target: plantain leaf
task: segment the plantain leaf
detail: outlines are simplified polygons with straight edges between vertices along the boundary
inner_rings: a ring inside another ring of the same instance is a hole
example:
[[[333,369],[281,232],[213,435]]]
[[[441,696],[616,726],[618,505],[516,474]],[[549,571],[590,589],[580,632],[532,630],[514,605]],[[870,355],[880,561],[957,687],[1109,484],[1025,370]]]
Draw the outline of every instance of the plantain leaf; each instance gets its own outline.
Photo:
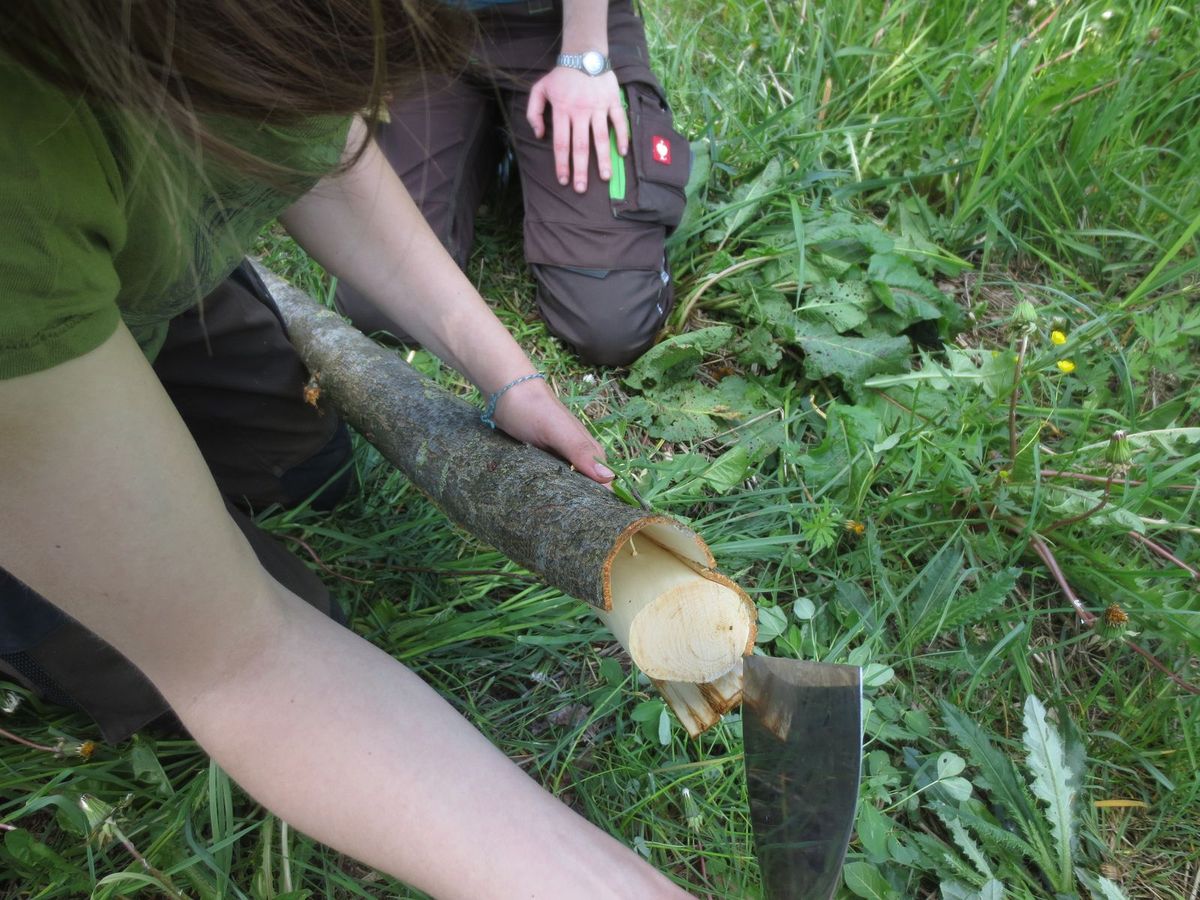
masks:
[[[1023,719],[1025,727],[1023,739],[1028,752],[1027,764],[1034,777],[1032,788],[1034,795],[1046,805],[1046,812],[1058,853],[1060,890],[1065,890],[1073,880],[1073,859],[1077,846],[1077,837],[1075,831],[1074,806],[1078,788],[1073,774],[1068,765],[1062,741],[1057,730],[1046,720],[1046,709],[1035,696],[1029,695],[1025,702]]]

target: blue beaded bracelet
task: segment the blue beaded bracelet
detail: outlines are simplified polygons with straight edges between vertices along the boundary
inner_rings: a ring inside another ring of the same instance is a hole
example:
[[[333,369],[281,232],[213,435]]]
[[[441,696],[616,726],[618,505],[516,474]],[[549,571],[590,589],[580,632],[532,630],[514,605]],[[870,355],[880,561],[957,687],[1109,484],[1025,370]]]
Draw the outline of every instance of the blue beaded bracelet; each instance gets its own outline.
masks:
[[[520,384],[533,379],[544,379],[544,373],[536,372],[515,379],[494,393],[490,395],[486,408],[481,414],[481,421],[493,429],[497,426],[493,417],[500,399],[508,390]]]

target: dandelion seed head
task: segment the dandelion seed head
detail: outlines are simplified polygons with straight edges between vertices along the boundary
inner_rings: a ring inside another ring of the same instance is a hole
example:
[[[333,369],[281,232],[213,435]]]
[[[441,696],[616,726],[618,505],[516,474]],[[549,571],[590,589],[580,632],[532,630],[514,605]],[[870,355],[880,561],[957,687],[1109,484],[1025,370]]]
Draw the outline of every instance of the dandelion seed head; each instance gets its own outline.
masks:
[[[1104,613],[1105,623],[1111,627],[1116,627],[1124,625],[1129,622],[1129,616],[1118,604],[1112,603],[1106,609]]]

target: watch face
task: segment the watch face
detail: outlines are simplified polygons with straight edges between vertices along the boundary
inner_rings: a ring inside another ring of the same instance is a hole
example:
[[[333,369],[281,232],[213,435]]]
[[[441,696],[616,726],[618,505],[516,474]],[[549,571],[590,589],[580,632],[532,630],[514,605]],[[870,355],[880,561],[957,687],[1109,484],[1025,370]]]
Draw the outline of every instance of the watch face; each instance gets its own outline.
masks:
[[[583,54],[582,59],[582,65],[584,70],[588,75],[595,76],[601,74],[605,68],[605,59],[603,55],[597,51],[592,50]]]

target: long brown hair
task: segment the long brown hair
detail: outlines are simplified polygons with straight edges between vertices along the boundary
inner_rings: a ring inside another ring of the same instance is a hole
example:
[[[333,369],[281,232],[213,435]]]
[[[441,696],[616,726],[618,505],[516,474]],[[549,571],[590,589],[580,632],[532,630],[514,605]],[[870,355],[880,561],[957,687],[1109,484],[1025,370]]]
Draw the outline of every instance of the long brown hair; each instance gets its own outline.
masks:
[[[47,81],[88,100],[135,114],[144,121],[164,122],[188,144],[249,174],[282,179],[289,174],[281,165],[258,158],[224,139],[205,124],[206,116],[229,117],[288,125],[317,115],[362,113],[372,127],[389,93],[405,91],[425,72],[464,66],[472,41],[472,19],[439,0],[0,0],[0,49]]]

